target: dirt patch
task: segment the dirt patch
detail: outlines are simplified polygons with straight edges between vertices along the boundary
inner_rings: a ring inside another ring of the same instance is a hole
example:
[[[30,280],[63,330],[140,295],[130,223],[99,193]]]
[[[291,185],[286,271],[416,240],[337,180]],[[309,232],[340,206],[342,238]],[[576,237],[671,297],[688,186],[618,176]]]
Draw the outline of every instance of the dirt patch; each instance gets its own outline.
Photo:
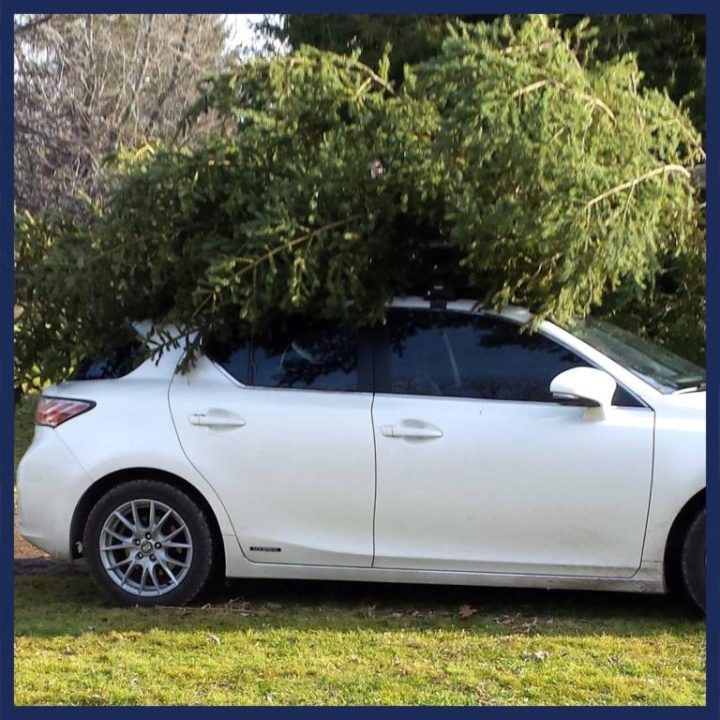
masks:
[[[17,511],[16,510],[14,521],[14,556],[17,560],[19,558],[25,559],[30,558],[50,558],[48,554],[34,546],[22,538],[19,532],[19,520]]]
[[[85,563],[82,559],[73,563],[58,559],[41,550],[22,538],[19,531],[19,519],[16,507],[14,519],[14,574],[19,575],[64,575],[78,573],[82,574],[86,573]]]
[[[21,537],[16,526],[14,536],[14,557],[17,559],[30,559],[49,558],[50,556],[46,553],[30,544]]]
[[[14,526],[14,573],[26,575],[33,574],[64,574],[82,572],[81,568],[65,561],[58,560],[23,539],[19,532],[18,516],[16,511]]]

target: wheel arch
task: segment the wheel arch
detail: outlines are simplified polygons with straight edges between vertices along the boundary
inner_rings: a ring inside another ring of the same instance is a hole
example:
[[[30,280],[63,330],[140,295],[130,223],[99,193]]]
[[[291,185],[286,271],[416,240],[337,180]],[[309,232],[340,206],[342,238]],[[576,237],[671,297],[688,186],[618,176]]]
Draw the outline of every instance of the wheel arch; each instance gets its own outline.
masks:
[[[214,543],[218,550],[218,554],[214,561],[218,571],[225,572],[226,564],[224,540],[216,514],[202,493],[191,483],[175,474],[155,468],[141,467],[131,467],[109,473],[95,481],[80,498],[73,514],[70,530],[70,558],[75,559],[82,557],[81,547],[83,531],[92,507],[107,491],[125,481],[141,479],[156,480],[170,485],[183,492],[196,502],[207,517]]]
[[[706,504],[706,489],[702,488],[687,501],[676,517],[670,529],[666,543],[664,557],[664,570],[665,582],[668,590],[682,592],[684,587],[682,578],[681,561],[682,546],[686,533],[697,514]]]

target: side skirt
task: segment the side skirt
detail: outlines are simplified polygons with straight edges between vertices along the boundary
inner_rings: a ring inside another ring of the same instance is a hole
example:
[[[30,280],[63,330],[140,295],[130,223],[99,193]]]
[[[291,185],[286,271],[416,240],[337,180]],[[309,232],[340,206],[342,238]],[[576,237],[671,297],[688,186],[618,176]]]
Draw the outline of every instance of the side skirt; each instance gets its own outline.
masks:
[[[632,578],[602,578],[582,576],[531,575],[527,574],[458,572],[454,571],[401,570],[395,569],[265,563],[250,562],[245,558],[235,536],[225,535],[226,575],[230,578],[260,578],[405,583],[557,589],[570,589],[649,593],[661,594],[666,592],[661,564],[654,563],[641,567]]]

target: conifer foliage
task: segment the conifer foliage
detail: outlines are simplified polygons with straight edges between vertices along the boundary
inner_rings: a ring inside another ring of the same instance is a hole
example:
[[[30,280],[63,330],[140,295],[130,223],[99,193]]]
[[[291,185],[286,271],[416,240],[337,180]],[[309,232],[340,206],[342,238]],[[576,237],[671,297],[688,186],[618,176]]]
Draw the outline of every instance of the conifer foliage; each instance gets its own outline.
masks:
[[[564,35],[541,17],[530,17],[518,27],[503,19],[492,24],[456,25],[438,55],[407,69],[399,87],[388,78],[389,58],[370,69],[357,58],[305,47],[290,55],[248,62],[202,82],[198,101],[188,110],[181,133],[211,112],[221,120],[220,130],[200,147],[152,144],[121,151],[108,161],[109,203],[90,207],[82,224],[58,214],[16,217],[17,293],[24,310],[17,327],[17,383],[58,377],[80,357],[116,341],[132,319],[149,318],[157,325],[200,331],[192,346],[212,327],[240,327],[250,333],[291,315],[311,315],[356,324],[379,322],[391,295],[424,291],[438,276],[453,280],[465,294],[494,305],[517,302],[561,323],[591,311],[625,316],[661,339],[672,340],[665,320],[682,314],[690,355],[702,353],[704,217],[690,170],[704,159],[699,136],[686,114],[661,91],[639,90],[640,73],[631,57],[585,67],[582,62],[583,23]],[[676,279],[670,309],[657,308],[657,282],[670,264],[689,273]]]

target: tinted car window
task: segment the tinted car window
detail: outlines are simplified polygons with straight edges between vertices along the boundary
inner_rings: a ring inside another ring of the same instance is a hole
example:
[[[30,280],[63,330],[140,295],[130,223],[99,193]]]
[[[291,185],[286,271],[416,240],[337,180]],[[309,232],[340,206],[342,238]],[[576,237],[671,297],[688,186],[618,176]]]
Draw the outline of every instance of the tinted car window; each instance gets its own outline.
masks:
[[[331,391],[356,391],[358,387],[358,333],[354,330],[335,327],[316,327],[312,328],[301,328],[260,339],[254,343],[252,363],[252,384],[265,387],[309,389]]]
[[[250,342],[247,338],[223,339],[216,337],[211,337],[205,342],[204,349],[205,353],[210,359],[219,364],[231,375],[240,382],[247,385],[251,384],[250,369]]]
[[[553,378],[562,371],[589,364],[570,351],[537,333],[521,332],[519,326],[506,321],[488,317],[443,311],[416,311],[394,310],[389,313],[387,330],[390,352],[390,391],[394,393],[541,402],[554,402],[549,387]]]
[[[87,358],[80,362],[75,372],[70,379],[76,380],[116,379],[128,374],[138,367],[147,357],[142,344],[138,341],[133,341],[117,348],[103,357],[99,358]]]

